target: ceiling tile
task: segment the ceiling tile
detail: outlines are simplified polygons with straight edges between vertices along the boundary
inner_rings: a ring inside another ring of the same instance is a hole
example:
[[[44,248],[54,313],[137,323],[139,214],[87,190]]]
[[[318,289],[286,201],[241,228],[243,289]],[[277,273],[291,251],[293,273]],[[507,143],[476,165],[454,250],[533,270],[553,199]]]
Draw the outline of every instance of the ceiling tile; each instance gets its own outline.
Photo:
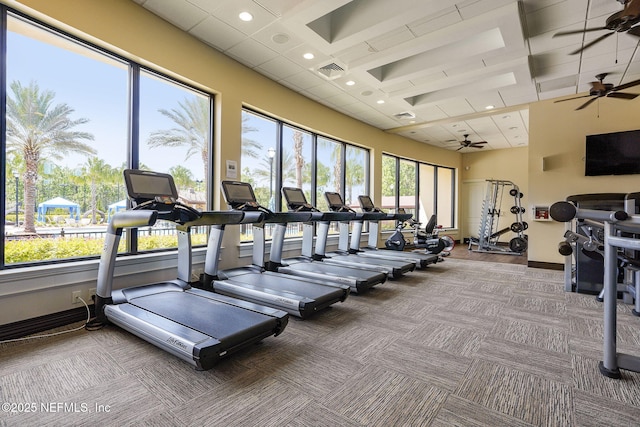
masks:
[[[457,151],[464,133],[489,141],[485,150],[521,146],[528,141],[528,104],[539,100],[587,95],[596,74],[609,73],[604,82],[615,84],[640,79],[640,55],[635,54],[639,38],[623,33],[615,34],[574,55],[569,54],[607,32],[600,31],[553,37],[557,32],[602,26],[609,15],[623,8],[617,0],[406,0],[147,0],[133,0],[138,4],[240,62],[308,98],[376,127],[436,146]],[[344,72],[320,74],[318,68],[333,63],[340,65]],[[252,22],[241,22],[237,15],[243,9],[255,15]],[[582,100],[565,101],[568,109],[577,108]],[[395,116],[404,112],[415,113],[415,119],[405,119]],[[495,115],[483,109],[488,104],[496,105]],[[308,52],[315,54],[310,61],[301,56]]]

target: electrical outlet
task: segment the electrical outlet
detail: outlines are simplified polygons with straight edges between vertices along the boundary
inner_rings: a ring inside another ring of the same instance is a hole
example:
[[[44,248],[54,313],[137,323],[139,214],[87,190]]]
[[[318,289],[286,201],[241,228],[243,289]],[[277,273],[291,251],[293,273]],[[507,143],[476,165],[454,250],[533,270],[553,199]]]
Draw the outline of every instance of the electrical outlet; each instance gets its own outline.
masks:
[[[72,304],[77,304],[81,303],[81,299],[80,301],[81,295],[81,291],[73,291],[72,294]]]
[[[95,302],[96,288],[90,288],[89,291],[89,299],[88,303]]]

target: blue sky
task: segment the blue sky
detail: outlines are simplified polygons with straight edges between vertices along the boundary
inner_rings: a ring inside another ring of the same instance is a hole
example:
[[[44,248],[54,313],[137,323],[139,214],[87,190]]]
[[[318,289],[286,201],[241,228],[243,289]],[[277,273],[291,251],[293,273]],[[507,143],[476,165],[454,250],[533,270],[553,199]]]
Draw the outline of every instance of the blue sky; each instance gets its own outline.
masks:
[[[89,122],[76,129],[94,134],[94,140],[86,142],[97,149],[99,157],[115,168],[119,166],[126,160],[127,140],[128,136],[127,125],[128,81],[126,65],[107,59],[103,56],[77,47],[74,42],[64,42],[59,38],[50,38],[45,30],[32,32],[39,40],[56,40],[56,46],[10,31],[7,46],[7,82],[20,81],[23,86],[29,85],[32,81],[37,83],[41,91],[47,90],[55,92],[54,104],[65,103],[75,111],[71,119],[88,118]],[[197,154],[185,161],[184,148],[146,150],[146,137],[153,131],[172,128],[175,124],[157,111],[161,108],[167,109],[178,108],[178,104],[191,94],[176,86],[150,78],[145,78],[142,83],[141,116],[141,161],[153,169],[166,172],[171,166],[182,165],[190,169],[196,179],[203,179],[202,161]],[[86,157],[79,155],[71,155],[55,163],[73,168],[82,166],[86,161]],[[19,25],[10,25],[10,28],[25,28]]]

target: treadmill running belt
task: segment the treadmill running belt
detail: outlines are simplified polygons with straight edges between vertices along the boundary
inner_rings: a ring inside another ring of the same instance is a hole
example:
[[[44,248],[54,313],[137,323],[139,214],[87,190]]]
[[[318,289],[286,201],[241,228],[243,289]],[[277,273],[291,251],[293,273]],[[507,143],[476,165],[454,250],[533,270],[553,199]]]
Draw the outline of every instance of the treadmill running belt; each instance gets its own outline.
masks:
[[[141,308],[208,335],[228,344],[244,341],[258,335],[263,335],[265,330],[275,329],[276,322],[273,317],[251,311],[204,297],[188,293],[165,292],[132,299],[129,303]]]

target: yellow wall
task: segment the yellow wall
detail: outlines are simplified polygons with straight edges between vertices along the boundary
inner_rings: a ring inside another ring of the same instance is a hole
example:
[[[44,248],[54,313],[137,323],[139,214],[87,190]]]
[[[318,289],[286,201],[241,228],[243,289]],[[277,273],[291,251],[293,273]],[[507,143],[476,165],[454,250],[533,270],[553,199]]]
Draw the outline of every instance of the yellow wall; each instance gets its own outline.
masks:
[[[226,160],[236,160],[241,171],[241,107],[247,106],[313,131],[371,149],[371,195],[376,205],[380,203],[381,175],[375,172],[381,170],[383,152],[454,168],[460,168],[461,154],[441,149],[382,131],[323,106],[288,89],[247,68],[154,15],[130,0],[89,1],[85,0],[26,0],[16,1],[0,0],[12,7],[23,10],[36,17],[133,60],[195,85],[217,95],[217,105],[214,141],[214,166],[216,171],[223,171]],[[228,248],[235,247],[238,240],[239,227],[231,227],[225,234],[224,244]],[[220,192],[214,194],[215,208],[224,208]],[[215,181],[212,188],[219,188],[219,181]],[[235,255],[227,259],[238,259]]]
[[[543,101],[531,105],[530,110],[529,161],[529,201],[541,204],[548,204],[565,199],[568,195],[589,193],[636,192],[640,190],[640,177],[636,175],[584,177],[585,135],[640,129],[640,100],[628,101],[610,98],[602,98],[584,110],[574,111],[581,101],[556,103],[552,101]],[[557,245],[562,239],[564,225],[553,222],[534,222],[529,230],[531,235],[536,237],[530,244],[529,259],[544,262],[563,262],[563,257],[557,253]],[[543,158],[546,166],[543,172]]]
[[[461,180],[460,212],[465,213],[467,208],[466,204],[471,199],[466,192],[467,187],[466,183],[484,181],[489,179],[510,181],[517,185],[520,191],[524,195],[521,201],[521,206],[528,210],[528,176],[527,172],[528,166],[528,147],[484,151],[480,150],[463,154]],[[505,227],[513,222],[513,216],[508,210],[513,204],[513,198],[506,193],[503,198],[503,205],[501,209],[505,215],[499,220]],[[460,224],[461,230],[461,237],[467,237],[472,236],[477,237],[478,229],[469,229],[465,225],[465,218],[461,218]],[[506,235],[500,242],[507,242],[514,236]],[[530,224],[526,212],[522,219]],[[480,187],[486,189],[486,185]]]
[[[573,111],[574,105],[570,102],[554,104],[551,100],[531,104],[529,147],[464,154],[440,149],[387,133],[345,116],[304,97],[254,72],[195,39],[129,0],[90,1],[82,0],[23,0],[19,2],[3,0],[7,4],[22,10],[84,38],[217,94],[216,150],[215,164],[219,172],[227,159],[240,161],[241,119],[240,109],[244,104],[303,127],[371,149],[373,174],[371,185],[374,202],[379,203],[381,155],[385,151],[399,156],[457,168],[460,174],[460,181],[489,178],[510,180],[518,184],[525,195],[523,205],[528,209],[535,204],[550,204],[570,194],[611,191],[637,191],[637,177],[583,177],[584,136],[588,134],[635,129],[639,101],[600,100],[600,118],[597,103],[582,111]],[[555,247],[562,234],[563,225],[528,221],[530,240],[529,260],[548,262],[563,262]],[[548,170],[542,172],[542,158],[546,158]],[[220,207],[220,193],[216,192],[216,207]],[[462,213],[463,197],[457,201]],[[237,235],[226,243],[236,242]]]

